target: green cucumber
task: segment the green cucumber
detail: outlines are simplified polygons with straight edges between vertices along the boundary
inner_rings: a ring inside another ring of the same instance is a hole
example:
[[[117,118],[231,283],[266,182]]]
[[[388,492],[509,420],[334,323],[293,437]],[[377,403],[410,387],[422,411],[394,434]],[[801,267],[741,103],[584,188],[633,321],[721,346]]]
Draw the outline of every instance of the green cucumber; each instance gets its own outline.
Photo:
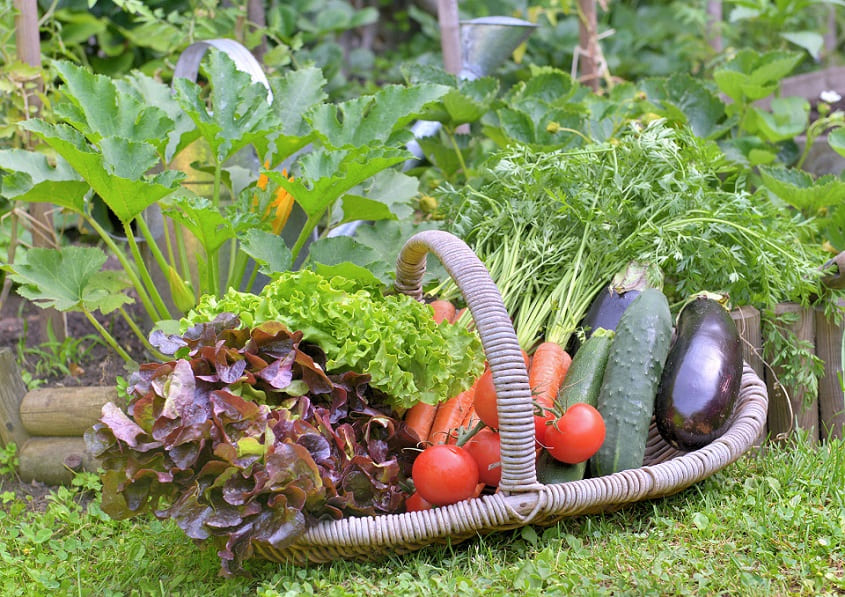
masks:
[[[582,402],[595,406],[614,335],[614,331],[598,328],[581,346],[574,356],[556,400],[557,406],[562,410],[571,405]],[[556,461],[543,449],[536,464],[538,481],[544,484],[553,484],[584,479],[587,462],[568,464]]]
[[[663,368],[670,348],[672,332],[672,319],[666,297],[658,289],[645,289],[625,311],[616,330],[596,406],[605,421],[606,437],[602,446],[590,461],[593,476],[601,476],[642,466],[656,396]]]
[[[557,461],[545,449],[540,452],[537,460],[536,467],[536,474],[539,482],[546,485],[576,481],[583,479],[586,468],[586,462],[572,465]]]
[[[596,407],[598,397],[615,332],[598,327],[579,349],[573,358],[556,400],[557,405],[562,410],[573,404],[582,402]]]

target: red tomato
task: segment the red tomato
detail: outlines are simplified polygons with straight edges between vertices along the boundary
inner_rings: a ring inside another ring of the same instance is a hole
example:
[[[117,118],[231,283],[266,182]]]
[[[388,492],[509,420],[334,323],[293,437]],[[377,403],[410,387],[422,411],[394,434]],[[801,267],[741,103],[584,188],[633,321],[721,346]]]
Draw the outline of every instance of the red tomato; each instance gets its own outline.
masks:
[[[501,476],[500,438],[498,433],[488,428],[483,428],[464,444],[465,450],[469,452],[477,464],[479,472],[479,481],[490,486],[498,486]]]
[[[416,491],[420,496],[433,505],[442,506],[452,504],[473,497],[479,481],[479,473],[477,464],[470,454],[464,448],[449,444],[437,444],[427,448],[417,456],[412,467],[412,477]]]
[[[539,416],[535,414],[534,418],[535,428],[535,439],[538,444],[545,445],[545,438],[546,430],[555,419],[555,414],[549,410],[544,411],[544,416]]]
[[[601,415],[594,407],[584,403],[576,403],[569,407],[556,423],[547,427],[544,439],[544,443],[552,457],[561,462],[573,464],[585,461],[595,454],[601,446],[605,438],[605,424]]]
[[[416,492],[409,496],[405,501],[405,507],[407,512],[428,510],[432,508],[432,504],[420,496],[418,492]]]

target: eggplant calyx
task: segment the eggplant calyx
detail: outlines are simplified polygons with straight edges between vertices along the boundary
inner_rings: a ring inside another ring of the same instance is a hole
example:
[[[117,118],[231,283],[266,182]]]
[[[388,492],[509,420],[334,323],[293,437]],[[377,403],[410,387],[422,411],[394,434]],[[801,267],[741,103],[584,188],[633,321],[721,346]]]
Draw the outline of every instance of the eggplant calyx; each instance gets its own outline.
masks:
[[[610,289],[617,294],[621,295],[634,290],[641,292],[647,288],[651,288],[662,289],[663,283],[663,274],[658,265],[650,263],[643,263],[635,261],[630,261],[626,267],[615,275],[610,284]]]
[[[845,288],[845,250],[823,264],[820,269],[827,274],[821,280],[823,285],[831,289],[840,289]]]

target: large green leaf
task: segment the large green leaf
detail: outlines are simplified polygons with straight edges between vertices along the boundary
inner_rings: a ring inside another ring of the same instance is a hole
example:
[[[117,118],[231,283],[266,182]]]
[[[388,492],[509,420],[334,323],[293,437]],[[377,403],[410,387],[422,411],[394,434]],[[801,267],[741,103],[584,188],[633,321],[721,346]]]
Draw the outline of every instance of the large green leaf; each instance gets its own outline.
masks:
[[[112,137],[101,139],[102,152],[98,152],[88,144],[81,134],[67,125],[53,125],[37,119],[32,119],[20,125],[37,134],[72,166],[75,170],[100,196],[121,222],[128,223],[147,207],[175,190],[183,174],[169,169],[154,176],[142,176],[148,167],[156,161],[154,148],[146,143],[130,141],[124,138]]]
[[[845,181],[830,175],[825,176],[815,179],[808,173],[797,169],[789,169],[781,167],[760,167],[760,174],[764,186],[786,203],[802,212],[806,216],[815,218],[823,207],[836,206],[845,200]]]
[[[810,106],[808,101],[800,97],[772,98],[770,111],[755,108],[751,108],[751,114],[755,116],[754,124],[765,139],[771,142],[777,142],[792,139],[803,132],[808,124]]]
[[[695,134],[700,137],[713,138],[720,136],[725,132],[720,123],[725,119],[725,105],[715,93],[699,80],[685,73],[674,75],[668,78],[650,79],[643,82],[643,88],[649,100],[658,103],[657,113],[674,121],[689,124]]]
[[[346,278],[358,280],[366,284],[389,284],[391,280],[392,265],[382,259],[376,251],[360,243],[353,238],[344,236],[316,240],[309,248],[309,263],[316,272],[326,277],[341,275]]]
[[[120,137],[135,142],[148,142],[163,152],[174,124],[165,111],[134,96],[120,91],[112,79],[102,75],[97,75],[84,68],[65,61],[57,61],[55,67],[65,84],[62,90],[67,102],[61,102],[55,105],[56,114],[83,134],[94,144],[104,137]]]
[[[173,157],[198,137],[200,133],[191,119],[185,112],[174,97],[171,88],[140,72],[134,71],[124,79],[115,81],[115,85],[120,93],[133,96],[145,105],[152,105],[164,111],[173,124],[167,134],[167,143],[164,154],[164,159],[168,164]]]
[[[76,212],[83,212],[83,197],[90,188],[62,157],[57,156],[55,167],[51,166],[44,154],[17,149],[0,150],[0,169],[10,173],[2,177],[0,192],[4,197],[22,201],[49,202]]]
[[[793,52],[772,51],[762,55],[750,49],[745,49],[738,52],[735,57],[713,72],[713,77],[720,90],[735,101],[743,103],[760,99],[774,92],[777,88],[779,82],[793,70],[803,58],[801,53]]]
[[[273,96],[272,108],[280,123],[279,131],[271,136],[275,147],[273,165],[275,166],[311,141],[314,135],[309,124],[304,117],[305,113],[314,106],[323,102],[327,96],[324,89],[327,82],[324,77],[321,69],[314,67],[307,67],[302,69],[288,72],[282,77],[271,81]]]
[[[832,149],[845,158],[845,128],[840,127],[835,129],[828,134],[828,143]]]
[[[281,236],[261,229],[254,228],[247,231],[245,235],[239,239],[241,249],[259,264],[259,271],[268,276],[278,272],[289,270],[292,265],[292,254]]]
[[[320,68],[311,66],[296,70],[286,72],[282,77],[272,79],[271,84],[273,95],[272,108],[279,120],[282,134],[293,136],[305,136],[310,131],[310,127],[305,119],[306,112],[314,106],[323,102],[328,97],[325,88],[327,82]]]
[[[323,104],[313,107],[308,113],[306,117],[325,142],[332,147],[359,147],[367,145],[395,143],[406,139],[409,134],[404,128],[420,115],[424,106],[438,99],[448,91],[448,87],[432,84],[420,84],[407,87],[392,85],[386,86],[373,95],[360,97],[337,104]],[[396,130],[407,134],[395,136]]]
[[[554,105],[561,105],[569,103],[579,86],[570,75],[560,70],[548,68],[539,68],[534,71],[532,77],[526,81],[517,83],[508,91],[505,101],[510,104],[519,104],[523,99],[530,98],[535,101],[540,101]]]
[[[98,310],[107,313],[133,300],[122,292],[130,285],[121,272],[113,271],[100,271],[107,258],[100,248],[69,246],[61,249],[33,248],[26,252],[26,262],[12,266],[11,279],[21,285],[17,291],[24,297],[44,308],[52,307],[60,311],[85,310]]]
[[[387,148],[370,148],[365,146],[344,150],[327,150],[320,147],[302,158],[301,163],[303,171],[301,177],[291,181],[278,172],[272,171],[267,172],[267,176],[290,193],[309,217],[317,217],[323,214],[334,202],[351,189],[379,172],[404,161],[410,156],[403,150]]]
[[[208,253],[214,253],[227,241],[236,237],[237,231],[233,221],[222,214],[219,209],[213,206],[209,199],[185,192],[176,195],[168,200],[164,213],[187,228],[193,234]]]
[[[780,34],[786,40],[804,49],[817,61],[820,59],[820,54],[824,44],[824,39],[822,35],[814,31],[798,31],[794,32],[784,32]]]
[[[280,124],[268,101],[268,90],[260,83],[253,83],[249,74],[239,70],[229,56],[212,48],[208,53],[208,75],[211,87],[210,108],[206,103],[202,88],[186,78],[179,78],[173,83],[177,98],[181,106],[194,122],[202,137],[206,141],[219,162],[225,162],[241,149],[251,144],[256,146],[260,155],[265,155],[269,142],[268,135],[279,128]]]

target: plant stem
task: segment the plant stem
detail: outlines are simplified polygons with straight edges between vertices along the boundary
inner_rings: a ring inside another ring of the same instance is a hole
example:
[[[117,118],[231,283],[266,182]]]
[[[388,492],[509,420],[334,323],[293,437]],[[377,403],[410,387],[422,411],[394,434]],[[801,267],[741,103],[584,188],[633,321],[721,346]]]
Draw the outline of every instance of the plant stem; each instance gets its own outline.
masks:
[[[126,273],[130,281],[138,294],[140,300],[148,316],[153,320],[158,319],[157,314],[148,293],[135,271],[134,267],[125,254],[109,235],[95,219],[87,214],[82,214],[85,220],[100,236],[103,241],[116,257]]]
[[[108,345],[131,367],[137,367],[137,364],[125,350],[119,345],[115,339],[96,319],[90,311],[83,306],[82,310],[88,320],[100,334]]]
[[[468,173],[468,169],[461,151],[457,143],[457,140],[455,136],[452,131],[444,127],[444,129],[448,137],[455,152],[465,178],[469,177]]]
[[[170,318],[170,314],[161,297],[155,284],[150,275],[149,271],[144,262],[138,246],[131,228],[130,222],[125,222],[123,225],[132,256],[138,269],[139,274],[146,288],[150,291],[150,295],[157,312],[155,320],[166,319]]]
[[[135,218],[137,225],[149,247],[152,254],[162,272],[166,274],[170,266],[160,249],[157,242],[142,215],[140,215]]]
[[[132,330],[141,341],[144,346],[151,354],[155,358],[161,360],[166,360],[169,358],[154,347],[153,347],[141,329],[129,315],[122,305],[119,310],[124,319]]]
[[[292,263],[295,263],[301,250],[302,250],[309,237],[319,222],[321,216],[315,216],[309,215],[298,237],[291,250],[292,256]]]

